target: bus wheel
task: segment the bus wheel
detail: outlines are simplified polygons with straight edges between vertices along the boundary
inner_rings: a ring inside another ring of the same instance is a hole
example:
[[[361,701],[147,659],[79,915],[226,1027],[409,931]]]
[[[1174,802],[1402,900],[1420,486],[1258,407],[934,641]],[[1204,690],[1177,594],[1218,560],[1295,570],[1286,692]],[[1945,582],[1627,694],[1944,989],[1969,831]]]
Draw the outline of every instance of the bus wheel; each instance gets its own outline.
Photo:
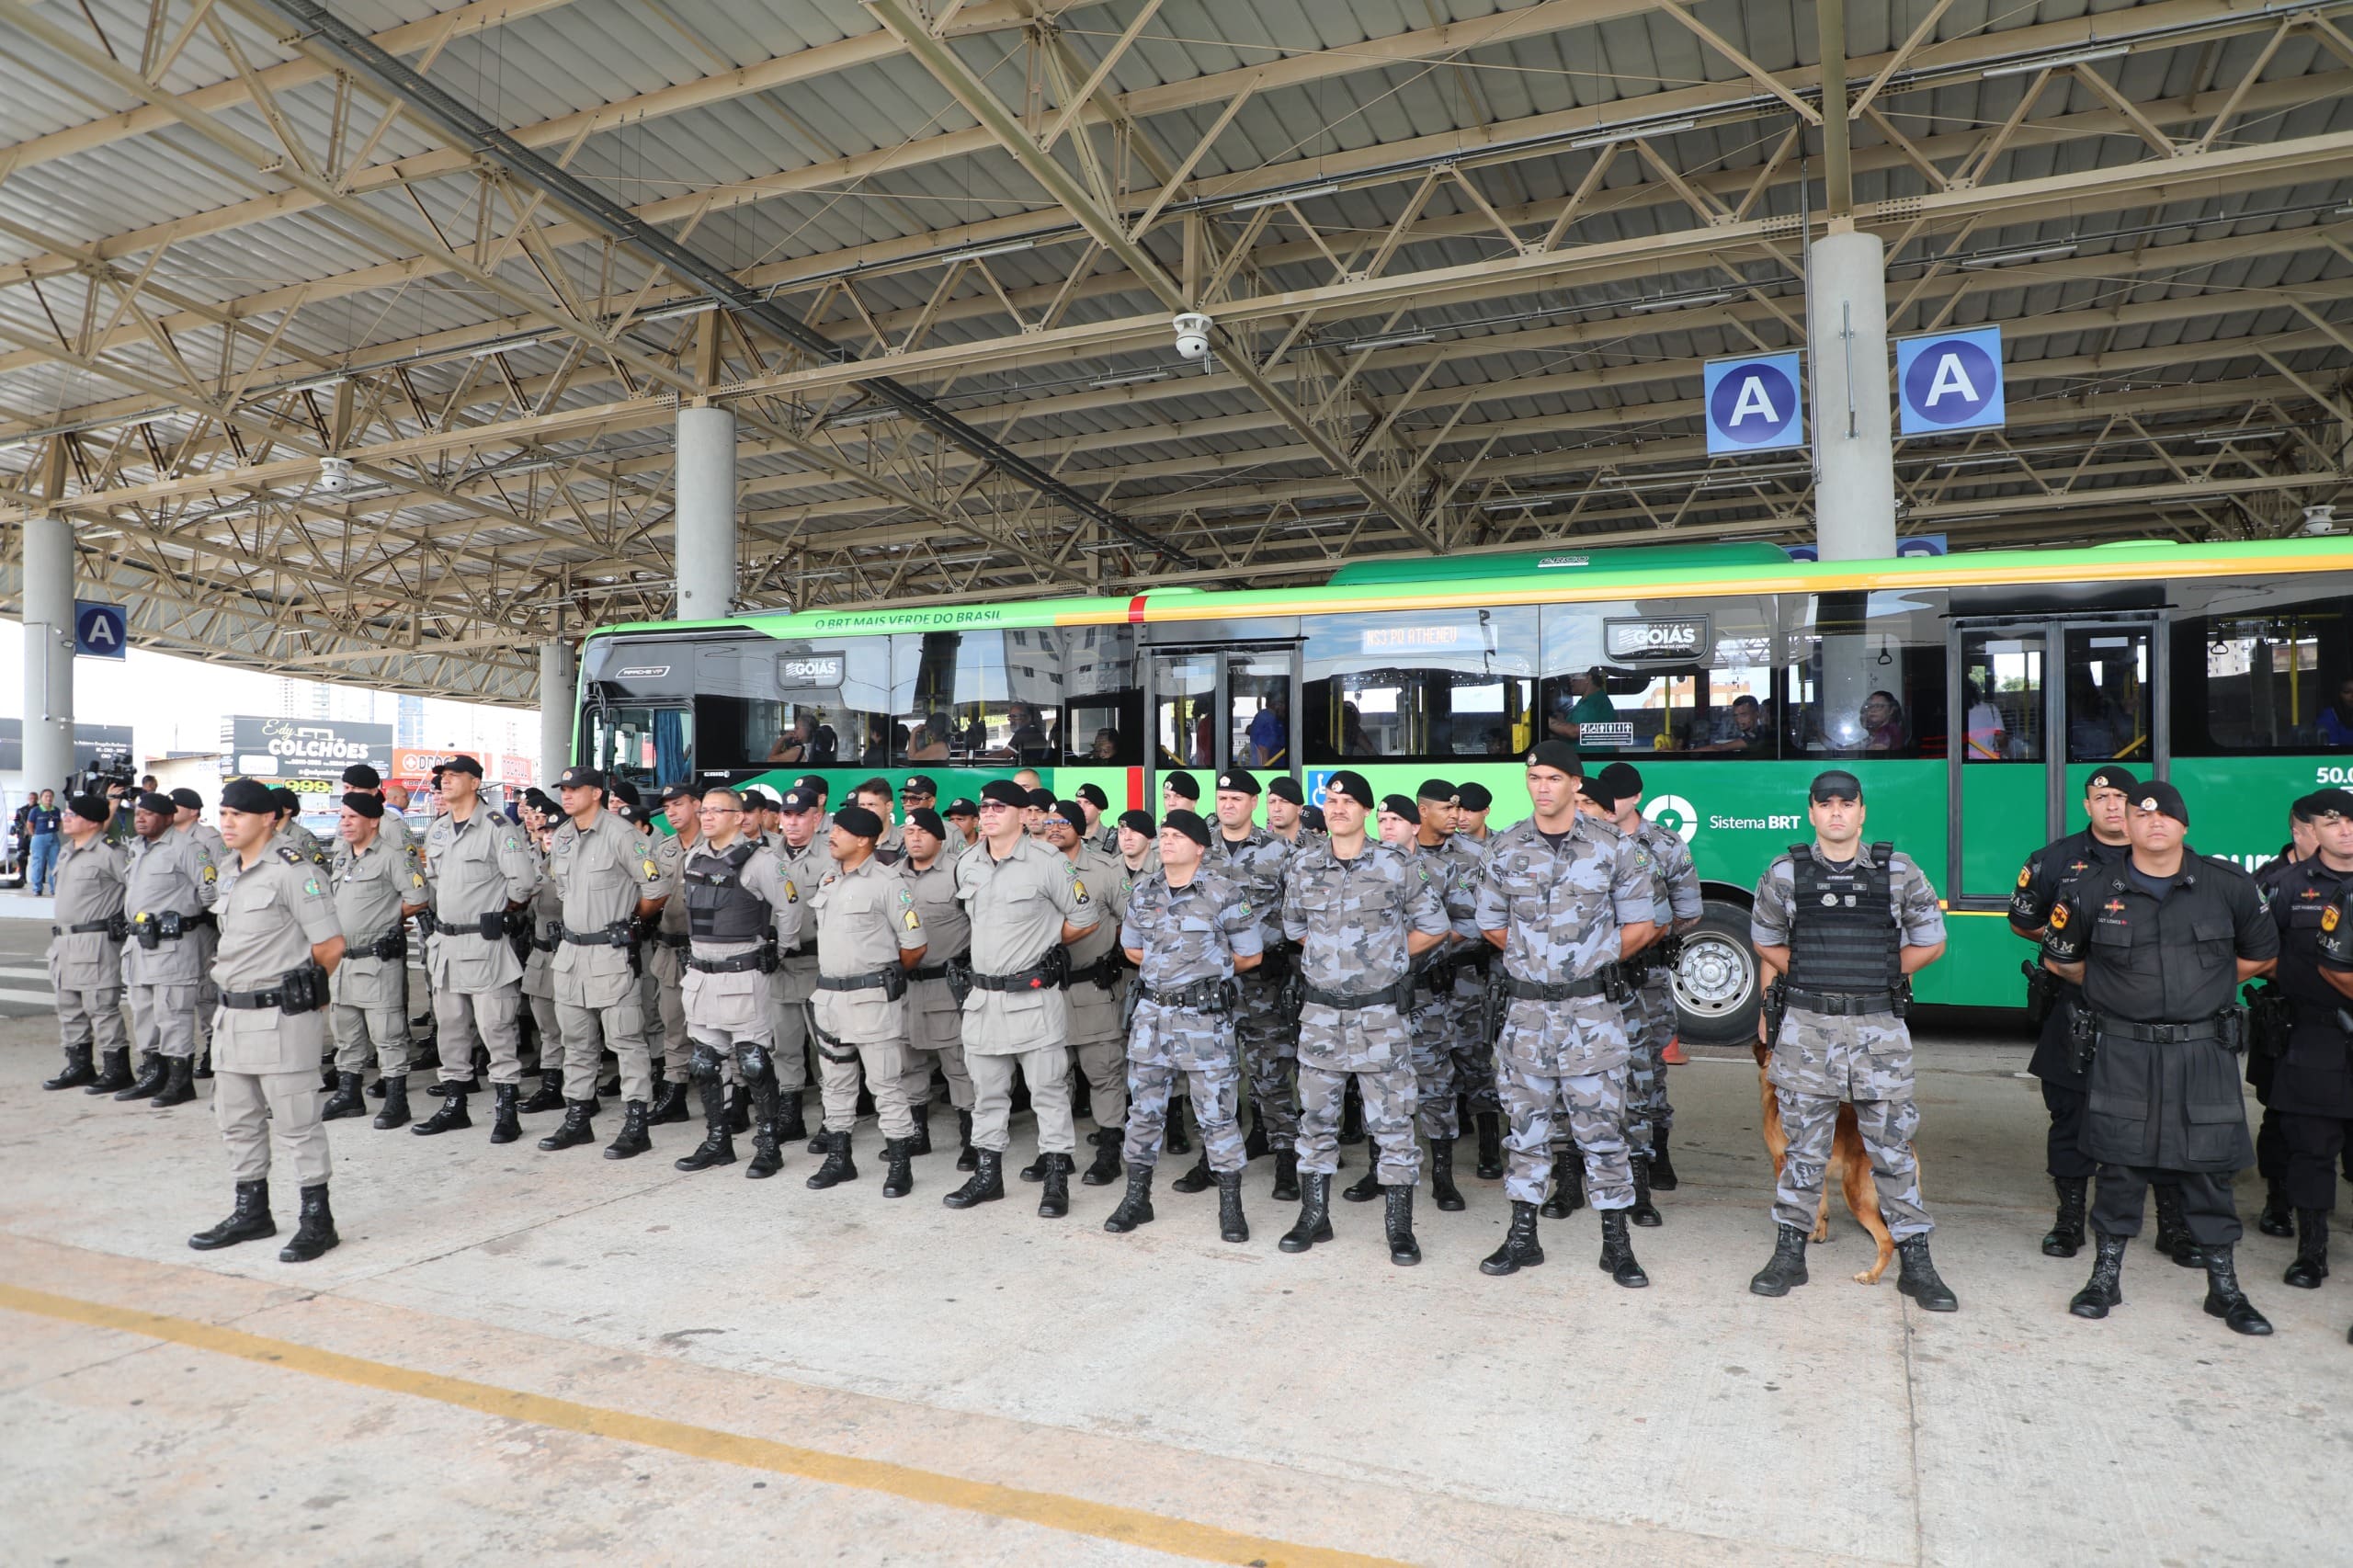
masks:
[[[1684,935],[1681,955],[1674,978],[1680,1037],[1688,1044],[1733,1044],[1755,1039],[1760,1002],[1757,961],[1748,940],[1749,913],[1736,903],[1711,898],[1705,903],[1700,923]]]

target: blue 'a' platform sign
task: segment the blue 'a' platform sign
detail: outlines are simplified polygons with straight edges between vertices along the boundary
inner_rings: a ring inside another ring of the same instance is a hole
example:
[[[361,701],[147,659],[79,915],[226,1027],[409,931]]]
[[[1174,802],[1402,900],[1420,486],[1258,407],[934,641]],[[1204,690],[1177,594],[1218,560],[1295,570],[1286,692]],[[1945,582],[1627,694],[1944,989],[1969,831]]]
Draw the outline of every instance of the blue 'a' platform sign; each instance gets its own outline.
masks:
[[[1732,357],[1704,362],[1704,386],[1707,450],[1711,456],[1772,450],[1804,445],[1801,355],[1794,352]]]
[[[78,599],[75,604],[75,653],[80,656],[122,660],[128,658],[127,614],[123,607]]]
[[[1989,326],[1969,330],[1924,335],[1896,340],[1900,434],[1911,436],[2004,426],[2006,415],[1999,326]]]

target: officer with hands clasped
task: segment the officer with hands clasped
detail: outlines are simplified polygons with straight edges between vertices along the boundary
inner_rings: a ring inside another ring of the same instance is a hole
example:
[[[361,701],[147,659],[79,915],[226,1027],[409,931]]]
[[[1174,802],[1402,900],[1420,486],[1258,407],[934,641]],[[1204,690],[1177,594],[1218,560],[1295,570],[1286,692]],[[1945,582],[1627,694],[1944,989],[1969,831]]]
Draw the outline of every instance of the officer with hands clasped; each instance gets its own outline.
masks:
[[[122,947],[128,926],[123,914],[130,858],[124,847],[106,841],[105,830],[110,815],[103,797],[85,795],[69,800],[60,819],[64,841],[53,869],[55,903],[46,964],[54,991],[64,1058],[63,1071],[42,1085],[52,1092],[93,1084],[93,1044],[113,1062],[126,1061],[128,1049],[122,1017]]]
[[[654,1070],[631,937],[637,923],[656,915],[671,889],[670,877],[637,829],[605,807],[605,778],[599,770],[574,766],[557,780],[566,821],[551,835],[548,873],[562,895],[560,945],[551,964],[559,1022],[565,1040],[566,1120],[539,1145],[549,1152],[592,1142],[600,1044],[614,1051],[620,1064],[624,1108],[623,1129],[603,1153],[609,1159],[631,1158],[653,1147],[648,1131]]]
[[[2353,1007],[2353,885],[2342,888],[2321,919],[2315,949],[2316,966],[2324,982]],[[2348,1018],[2348,1011],[2339,1011],[2338,1025],[2343,1029]],[[2336,808],[2340,818],[2346,813],[2342,802]],[[2353,1344],[2353,1329],[2348,1329],[2347,1341]]]
[[[407,949],[404,922],[426,909],[429,897],[420,855],[412,838],[384,829],[385,805],[380,795],[356,789],[343,796],[338,844],[330,867],[337,917],[346,941],[346,956],[334,973],[331,1022],[335,1051],[336,1089],[321,1112],[324,1120],[364,1115],[363,1077],[372,1050],[385,1092],[384,1104],[372,1124],[382,1131],[408,1122],[409,1039],[404,977]],[[463,1109],[463,1095],[450,1095],[444,1103]]]
[[[111,1093],[118,1101],[150,1097],[157,1108],[187,1103],[195,1097],[192,1081],[197,1041],[196,1017],[207,956],[199,933],[213,923],[219,869],[201,838],[175,831],[178,808],[169,797],[152,793],[140,796],[132,819],[137,841],[131,847],[125,903],[131,922],[125,972],[138,1046],[147,1055],[138,1082],[131,1082],[117,1061],[109,1059],[85,1093]]]
[[[316,1073],[325,1038],[330,973],[343,956],[345,941],[322,869],[303,850],[273,839],[278,824],[268,788],[241,778],[227,784],[221,798],[221,831],[233,857],[219,884],[220,940],[214,972],[222,1005],[214,1030],[214,1115],[232,1157],[236,1200],[230,1217],[188,1239],[192,1249],[211,1250],[277,1233],[267,1194],[273,1136],[294,1167],[301,1193],[299,1231],[278,1255],[283,1262],[309,1262],[338,1244],[329,1201],[330,1147],[321,1113],[324,1091]]]
[[[487,1051],[494,1109],[491,1142],[504,1143],[518,1138],[520,962],[508,941],[509,913],[526,906],[540,881],[540,868],[521,830],[481,801],[482,767],[474,757],[459,755],[439,768],[444,812],[433,820],[426,836],[426,867],[433,940],[428,956],[442,1093],[442,1107],[411,1131],[427,1136],[472,1126],[465,1100],[472,1086],[472,1040],[477,1036]],[[593,1060],[585,1075],[573,1080],[593,1094]]]
[[[1813,843],[1796,845],[1770,863],[1755,893],[1750,938],[1771,983],[1760,1036],[1771,1052],[1770,1073],[1788,1143],[1773,1213],[1779,1233],[1773,1256],[1751,1281],[1752,1292],[1776,1298],[1806,1282],[1805,1247],[1815,1221],[1841,1100],[1851,1100],[1874,1176],[1881,1211],[1901,1258],[1898,1289],[1928,1311],[1956,1311],[1958,1301],[1935,1270],[1927,1238],[1934,1226],[1922,1203],[1913,1137],[1917,1126],[1911,1040],[1904,1021],[1911,975],[1943,955],[1947,935],[1936,891],[1913,861],[1889,844],[1863,845],[1865,814],[1860,782],[1848,771],[1819,773],[1808,790]]]
[[[810,915],[816,931],[819,971],[813,1006],[814,1045],[820,1059],[825,1160],[805,1185],[820,1190],[857,1178],[851,1143],[862,1067],[885,1142],[884,1198],[902,1197],[911,1190],[915,1127],[906,1088],[906,973],[919,965],[927,943],[912,889],[893,866],[883,864],[876,851],[887,825],[874,810],[853,802],[835,812],[829,842],[833,863],[810,896]]]
[[[2234,1053],[2243,1045],[2244,1016],[2234,1003],[2242,982],[2272,971],[2280,940],[2255,881],[2234,866],[2199,857],[2184,841],[2189,813],[2177,790],[2165,782],[2137,784],[2129,805],[2130,856],[2064,892],[2051,910],[2042,953],[2052,972],[2084,988],[2075,1028],[2092,1045],[2082,1147],[2097,1165],[2091,1223],[2097,1254],[2089,1281],[2070,1301],[2071,1313],[2097,1320],[2121,1302],[2120,1272],[2126,1244],[2142,1226],[2146,1187],[2166,1178],[2181,1188],[2185,1224],[2202,1256],[2210,1283],[2204,1309],[2238,1334],[2268,1335],[2272,1327],[2246,1298],[2235,1278],[2233,1253],[2242,1230],[2231,1192],[2231,1176],[2253,1161]]]

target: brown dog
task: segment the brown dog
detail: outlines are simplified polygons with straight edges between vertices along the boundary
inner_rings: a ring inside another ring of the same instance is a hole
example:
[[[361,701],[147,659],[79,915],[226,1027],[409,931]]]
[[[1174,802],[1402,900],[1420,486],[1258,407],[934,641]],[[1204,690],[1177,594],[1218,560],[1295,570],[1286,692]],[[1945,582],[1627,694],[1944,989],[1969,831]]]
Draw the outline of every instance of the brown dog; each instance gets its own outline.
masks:
[[[1879,1254],[1872,1267],[1851,1277],[1859,1283],[1877,1284],[1895,1252],[1893,1238],[1881,1214],[1874,1179],[1851,1103],[1841,1103],[1837,1113],[1831,1164],[1837,1173],[1841,1193],[1848,1210],[1875,1239]],[[1759,1070],[1762,1108],[1762,1131],[1778,1182],[1785,1160],[1788,1140],[1781,1123],[1776,1093],[1768,1076],[1769,1051],[1759,1042],[1752,1047]],[[1828,1240],[1828,1186],[1825,1182],[1811,1241],[1818,1244]]]

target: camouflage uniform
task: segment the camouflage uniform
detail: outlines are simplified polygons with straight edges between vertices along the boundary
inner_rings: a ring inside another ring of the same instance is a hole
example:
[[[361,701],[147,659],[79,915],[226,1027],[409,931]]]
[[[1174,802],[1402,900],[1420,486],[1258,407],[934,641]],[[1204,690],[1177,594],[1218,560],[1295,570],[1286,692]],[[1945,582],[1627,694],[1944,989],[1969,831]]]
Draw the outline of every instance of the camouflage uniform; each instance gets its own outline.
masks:
[[[1456,1140],[1461,1132],[1458,1100],[1463,1082],[1460,1075],[1463,1041],[1477,1029],[1476,993],[1466,1019],[1460,973],[1470,967],[1458,960],[1485,943],[1474,921],[1481,864],[1456,850],[1449,840],[1432,846],[1415,846],[1410,856],[1438,890],[1453,934],[1461,940],[1433,949],[1417,972],[1411,1028],[1418,1100],[1417,1124],[1420,1134],[1433,1142]],[[1495,1094],[1491,1076],[1483,1086],[1491,1109]]]
[[[1491,837],[1474,918],[1482,931],[1506,931],[1504,969],[1515,986],[1563,985],[1587,993],[1552,1000],[1514,994],[1496,1046],[1499,1095],[1508,1125],[1506,1195],[1513,1202],[1541,1203],[1552,1171],[1555,1113],[1563,1114],[1583,1165],[1589,1201],[1599,1211],[1631,1208],[1634,1199],[1630,1158],[1623,1134],[1624,1073],[1630,1051],[1624,1017],[1601,988],[1601,975],[1620,956],[1621,927],[1653,917],[1653,891],[1646,860],[1613,826],[1579,815],[1556,847],[1530,819]]]
[[[1104,856],[1083,843],[1074,864],[1104,911],[1095,928],[1070,948],[1071,977],[1065,988],[1069,1037],[1077,1070],[1087,1080],[1094,1119],[1099,1129],[1123,1126],[1128,1113],[1127,1067],[1121,1017],[1127,978],[1121,971],[1119,934],[1133,884],[1117,855]],[[1093,977],[1098,972],[1108,972],[1108,986]]]
[[[1677,1016],[1670,969],[1662,961],[1646,970],[1634,1000],[1626,1009],[1631,1045],[1627,1100],[1627,1139],[1632,1153],[1648,1153],[1654,1146],[1654,1133],[1672,1131],[1673,1113],[1666,1093],[1666,1069],[1661,1057],[1676,1033]],[[1664,941],[1677,923],[1696,920],[1704,909],[1695,861],[1677,833],[1646,821],[1632,837],[1647,860],[1654,885],[1654,919]]]
[[[1851,1099],[1873,1172],[1883,1218],[1896,1241],[1927,1233],[1934,1225],[1922,1205],[1916,1158],[1911,1142],[1919,1119],[1913,1094],[1913,1050],[1906,1027],[1892,1011],[1836,1016],[1791,1002],[1773,1047],[1768,1077],[1775,1087],[1788,1145],[1772,1214],[1779,1224],[1811,1232],[1815,1222],[1840,1101]],[[1756,886],[1750,937],[1755,946],[1788,947],[1802,914],[1796,907],[1794,853],[1807,853],[1823,869],[1868,872],[1877,867],[1873,846],[1859,846],[1851,867],[1837,866],[1815,846],[1802,846],[1775,858]],[[1945,941],[1945,925],[1935,889],[1908,856],[1893,851],[1886,866],[1900,946],[1930,947]],[[1888,985],[1897,982],[1891,961]]]
[[[1205,863],[1187,886],[1174,889],[1157,869],[1132,888],[1118,939],[1121,947],[1143,954],[1135,982],[1146,992],[1136,1006],[1126,1048],[1131,1095],[1124,1153],[1131,1165],[1149,1170],[1161,1153],[1171,1093],[1180,1074],[1188,1082],[1211,1171],[1239,1172],[1246,1161],[1238,1124],[1240,1064],[1233,1017],[1164,999],[1205,982],[1222,984],[1235,978],[1233,960],[1261,952],[1262,928],[1254,906],[1234,879]]]
[[[1410,1031],[1391,994],[1409,971],[1408,932],[1444,936],[1451,927],[1431,871],[1389,845],[1369,840],[1354,858],[1339,859],[1326,840],[1293,854],[1283,884],[1282,926],[1285,937],[1301,946],[1297,961],[1306,990],[1299,1032],[1300,1128],[1297,1143],[1302,1174],[1329,1176],[1338,1169],[1337,1131],[1347,1078],[1354,1074],[1359,1085],[1367,1132],[1379,1145],[1381,1185],[1409,1187],[1418,1182],[1422,1152],[1413,1131],[1417,1105]],[[1317,994],[1352,998],[1380,996],[1368,1005],[1340,1007]]]
[[[1500,1113],[1494,1044],[1482,1028],[1484,994],[1495,950],[1477,931],[1475,910],[1479,885],[1483,880],[1491,839],[1474,839],[1458,833],[1449,836],[1444,849],[1460,863],[1472,910],[1470,945],[1454,949],[1455,978],[1450,995],[1454,1093],[1468,1096],[1472,1116]],[[1449,1119],[1458,1116],[1457,1108],[1449,1107]],[[1459,1132],[1459,1124],[1450,1119],[1448,1124]],[[1450,915],[1455,900],[1449,896]]]
[[[1271,956],[1285,952],[1283,917],[1285,875],[1297,852],[1284,839],[1254,824],[1241,841],[1229,841],[1221,824],[1211,824],[1211,844],[1203,861],[1231,878],[1259,920],[1261,951],[1269,957],[1259,967],[1238,977],[1239,999],[1233,1024],[1260,1124],[1271,1146],[1296,1143],[1300,1116],[1293,1082],[1298,1063],[1297,1034],[1283,1017],[1279,994],[1290,959]],[[1157,868],[1157,848],[1148,852],[1147,863]]]

